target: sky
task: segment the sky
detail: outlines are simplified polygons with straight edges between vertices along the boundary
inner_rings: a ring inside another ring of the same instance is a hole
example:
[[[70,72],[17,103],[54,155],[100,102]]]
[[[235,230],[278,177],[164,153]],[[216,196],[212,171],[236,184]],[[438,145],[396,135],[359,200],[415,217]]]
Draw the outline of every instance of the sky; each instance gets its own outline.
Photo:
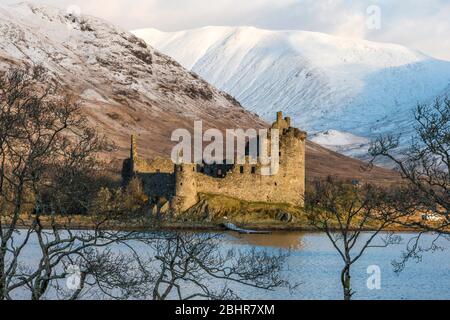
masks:
[[[129,30],[151,27],[166,31],[176,31],[214,25],[239,26],[253,26],[261,28],[280,30],[286,29],[314,31],[348,37],[401,44],[440,59],[450,60],[450,0],[310,0],[94,0],[31,0],[30,2],[53,5],[65,9],[74,5],[79,7],[82,13],[98,16]],[[19,2],[15,0],[0,0],[0,4],[10,4]]]

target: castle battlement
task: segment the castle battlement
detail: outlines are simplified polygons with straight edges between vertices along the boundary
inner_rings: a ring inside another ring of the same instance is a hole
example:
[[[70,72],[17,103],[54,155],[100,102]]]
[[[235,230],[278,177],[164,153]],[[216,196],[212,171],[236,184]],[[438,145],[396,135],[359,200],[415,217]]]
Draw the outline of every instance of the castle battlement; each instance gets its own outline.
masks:
[[[146,192],[152,196],[165,197],[171,201],[171,205],[174,210],[180,213],[184,212],[199,202],[199,193],[223,195],[247,201],[278,203],[286,203],[298,206],[304,206],[305,178],[305,154],[307,133],[291,126],[291,121],[289,117],[283,118],[283,114],[278,112],[276,121],[272,124],[271,129],[278,129],[280,133],[279,156],[279,166],[275,175],[262,175],[262,165],[259,160],[253,165],[247,155],[244,165],[223,163],[210,165],[204,164],[182,164],[176,165],[169,159],[158,158],[148,162],[138,157],[136,138],[132,136],[130,158],[125,160],[123,174],[124,180],[136,175],[142,179]]]

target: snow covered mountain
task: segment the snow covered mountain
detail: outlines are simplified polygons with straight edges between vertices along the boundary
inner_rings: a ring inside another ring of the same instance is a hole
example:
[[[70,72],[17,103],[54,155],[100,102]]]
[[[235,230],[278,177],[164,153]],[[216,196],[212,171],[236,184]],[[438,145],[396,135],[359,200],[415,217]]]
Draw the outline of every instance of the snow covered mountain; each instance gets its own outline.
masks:
[[[118,165],[129,153],[130,134],[138,134],[139,153],[145,157],[164,156],[170,155],[172,144],[169,137],[175,128],[192,128],[193,120],[202,119],[205,128],[212,127],[220,129],[233,128],[255,128],[268,126],[258,116],[245,110],[234,98],[210,85],[197,75],[187,70],[172,59],[156,50],[132,34],[98,18],[83,15],[74,16],[56,8],[26,4],[11,6],[0,6],[0,71],[19,64],[42,64],[50,71],[54,79],[68,92],[79,96],[84,107],[84,111],[93,125],[116,143],[119,149],[114,155],[108,154]],[[381,182],[392,182],[393,172],[378,167],[369,172],[360,172],[361,162],[334,152],[307,141],[307,178],[325,177],[331,174],[339,177]],[[274,114],[269,119],[273,120]]]
[[[172,59],[149,46],[143,41],[132,34],[98,18],[83,15],[77,16],[56,8],[23,3],[11,6],[0,6],[0,70],[19,64],[42,64],[67,91],[80,96],[84,104],[84,109],[91,122],[120,146],[121,155],[125,155],[129,147],[129,138],[132,133],[138,134],[141,145],[150,146],[142,149],[142,153],[149,156],[166,154],[171,151],[170,140],[171,132],[177,128],[192,128],[194,120],[203,119],[205,127],[229,128],[242,127],[258,127],[267,125],[255,115],[243,109],[237,101],[227,94],[216,89],[198,76],[187,70]]]
[[[420,53],[398,45],[343,38],[319,33],[299,31],[275,31],[263,30],[252,27],[206,27],[199,29],[169,33],[151,29],[136,30],[132,33],[174,58],[187,68],[199,74],[212,84],[236,97],[249,110],[257,113],[265,119],[270,119],[276,110],[283,110],[294,118],[294,123],[314,134],[332,129],[333,135],[328,135],[328,140],[336,136],[336,131],[341,131],[341,135],[357,135],[363,140],[394,131],[409,134],[412,130],[412,110],[417,103],[426,103],[445,93],[450,93],[450,62],[437,60]],[[358,152],[353,144],[348,148],[344,145],[338,146],[339,138],[332,143],[338,150],[354,155],[360,153],[366,146]]]

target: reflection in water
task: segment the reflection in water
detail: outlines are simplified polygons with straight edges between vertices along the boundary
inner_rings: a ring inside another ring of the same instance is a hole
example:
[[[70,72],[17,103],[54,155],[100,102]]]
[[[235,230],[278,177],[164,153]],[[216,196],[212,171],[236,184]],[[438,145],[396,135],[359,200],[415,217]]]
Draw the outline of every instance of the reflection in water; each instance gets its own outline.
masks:
[[[236,242],[240,244],[244,244],[249,245],[260,247],[269,247],[285,249],[292,249],[299,250],[304,247],[303,238],[304,234],[300,232],[276,232],[269,234],[244,234],[232,233],[228,233],[231,242]]]
[[[340,271],[343,265],[341,258],[325,234],[321,233],[297,232],[278,232],[270,234],[240,235],[236,233],[225,233],[225,237],[219,240],[219,246],[216,250],[221,250],[225,253],[230,249],[245,250],[251,248],[262,249],[273,255],[291,248],[284,273],[292,283],[300,284],[298,288],[292,292],[285,288],[278,289],[271,291],[262,291],[244,285],[230,284],[230,288],[237,292],[241,298],[269,300],[274,299],[342,299],[342,288],[340,282]],[[447,250],[431,252],[423,252],[422,260],[418,263],[411,261],[402,273],[396,274],[393,269],[392,262],[401,258],[408,242],[416,234],[406,234],[402,233],[403,243],[399,245],[382,248],[370,248],[352,268],[352,284],[356,300],[411,299],[450,299],[450,252]],[[126,244],[120,244],[108,246],[112,253],[122,255],[129,253],[132,247],[133,254],[137,254],[144,259],[154,257],[155,251],[146,243],[135,242],[131,241]],[[24,258],[21,262],[32,266],[40,261],[39,248],[36,239],[32,237],[24,251]],[[378,266],[381,271],[381,290],[372,290],[367,285],[367,281],[370,276],[368,272],[370,266]],[[445,249],[450,249],[450,242],[442,238],[437,244],[435,235],[424,235],[421,244],[425,249],[434,243]],[[216,289],[221,288],[222,283],[211,283],[211,288]],[[183,289],[189,291],[192,287],[184,284]],[[371,235],[367,233],[362,235],[362,241]],[[25,236],[19,233],[17,237]],[[20,298],[29,298],[25,296]]]
[[[385,248],[372,248],[353,266],[352,275],[353,288],[355,292],[354,299],[359,300],[410,299],[450,299],[450,273],[449,254],[450,242],[441,239],[435,244],[444,249],[433,252],[422,252],[422,260],[409,262],[405,270],[399,274],[394,273],[392,262],[400,259],[406,248],[406,244],[415,234],[402,233],[403,243]],[[292,249],[291,255],[288,260],[288,277],[301,285],[292,294],[281,290],[277,290],[273,292],[260,292],[256,293],[246,288],[237,288],[243,292],[243,298],[251,299],[257,297],[263,299],[342,299],[341,286],[339,279],[343,263],[339,255],[325,234],[321,233],[279,232],[274,234],[264,235],[241,235],[234,233],[227,233],[227,241],[223,247],[238,246],[263,247],[270,251],[288,248]],[[378,266],[381,271],[381,290],[371,290],[367,285],[369,266]],[[421,247],[428,248],[437,238],[430,234],[422,236]],[[363,234],[361,241],[370,235]]]

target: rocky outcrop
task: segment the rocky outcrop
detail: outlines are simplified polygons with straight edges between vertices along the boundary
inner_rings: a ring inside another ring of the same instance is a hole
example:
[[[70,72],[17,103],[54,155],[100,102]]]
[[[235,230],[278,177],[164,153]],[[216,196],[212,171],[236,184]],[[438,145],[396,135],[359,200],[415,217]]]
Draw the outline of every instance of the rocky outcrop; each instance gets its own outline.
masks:
[[[282,222],[286,222],[288,223],[293,222],[293,215],[291,213],[280,210],[276,215],[276,219]]]
[[[153,198],[155,199],[151,199],[149,206],[150,207],[149,212],[150,218],[152,218],[160,220],[164,219],[171,215],[170,202],[170,201],[165,198]]]
[[[301,213],[301,209],[283,204],[269,204],[265,206],[260,203],[247,202],[220,196],[208,195],[201,195],[201,200],[195,205],[181,215],[185,220],[199,222],[215,222],[220,223],[229,219],[251,222],[268,221],[288,223],[292,223],[296,221],[295,216]]]

